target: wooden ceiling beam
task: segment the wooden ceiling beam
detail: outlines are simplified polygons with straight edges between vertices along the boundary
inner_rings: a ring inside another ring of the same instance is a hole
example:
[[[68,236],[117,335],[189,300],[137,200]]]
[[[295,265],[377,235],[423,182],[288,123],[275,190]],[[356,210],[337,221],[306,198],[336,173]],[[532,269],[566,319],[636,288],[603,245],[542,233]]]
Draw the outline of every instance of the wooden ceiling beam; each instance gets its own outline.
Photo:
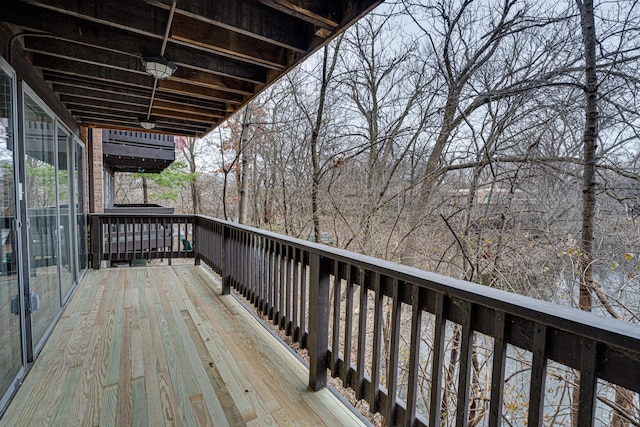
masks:
[[[125,105],[148,107],[150,100],[150,96],[146,99],[137,97],[118,94],[110,94],[103,92],[87,90],[83,88],[71,87],[68,86],[54,85],[53,92],[59,94],[61,101],[65,103],[69,102],[73,103],[77,103],[82,100],[88,104],[92,104],[92,101],[103,102],[116,102]]]
[[[101,49],[63,40],[48,39],[39,37],[25,39],[25,50],[36,53],[82,63],[91,64],[122,70],[128,72],[136,72],[145,76],[146,74],[139,57],[129,55]]]
[[[125,84],[121,82],[110,82],[95,80],[86,76],[82,77],[74,76],[69,75],[50,70],[44,70],[43,76],[45,80],[49,82],[53,85],[57,84],[62,85],[109,93],[129,95],[149,99],[151,92],[151,88],[142,88]],[[191,105],[223,111],[227,111],[227,106],[226,102],[217,101],[205,98],[201,100],[190,95],[183,95],[172,93],[156,93],[156,99],[160,99],[180,104]]]
[[[251,0],[216,1],[204,0],[177,0],[176,13],[184,15],[246,35],[301,53],[306,51],[308,47],[308,33],[313,30],[313,26],[289,15]],[[149,3],[167,10],[171,7],[171,0],[145,0]]]
[[[137,31],[131,27],[109,22],[104,19],[96,20],[77,13],[68,14],[58,7],[53,9],[18,3],[14,0],[9,0],[7,8],[3,10],[3,20],[25,29],[55,34],[57,39],[63,39],[101,48],[107,50],[140,56],[158,56],[161,48],[164,32]],[[214,55],[223,66],[228,59],[232,67],[237,65],[234,61],[281,71],[286,65],[286,50],[246,36],[242,36],[235,32],[206,24],[183,16],[176,16],[173,27],[175,32],[183,36],[169,39],[167,48],[170,52],[164,56],[176,62],[187,57],[185,52],[195,51],[209,56]],[[197,40],[190,44],[183,28],[185,26],[198,35]],[[206,67],[207,62],[201,60],[198,66],[202,68]]]
[[[30,51],[37,52],[70,59],[76,59],[88,63],[101,64],[114,68],[144,72],[141,60],[141,52],[151,52],[147,42],[142,41],[139,37],[116,34],[107,30],[107,34],[94,37],[77,36],[74,41],[58,38],[25,37],[25,49]],[[237,60],[222,57],[212,54],[182,46],[169,45],[165,53],[165,57],[170,59],[180,67],[195,69],[208,73],[215,73],[227,78],[246,80],[251,83],[262,84],[266,82],[266,70],[262,67],[243,63]],[[102,46],[107,43],[117,46],[121,46],[118,51]],[[155,56],[158,54],[149,54]]]
[[[123,122],[116,120],[105,119],[85,118],[80,117],[83,126],[105,129],[121,130],[139,132],[165,134],[180,136],[199,137],[205,134],[206,129],[198,129],[182,128],[178,126],[171,126],[161,127],[151,130],[147,130],[140,128],[139,123]]]
[[[174,118],[183,119],[189,121],[198,122],[208,124],[216,123],[220,121],[223,117],[222,115],[207,115],[193,114],[186,112],[181,112],[169,110],[155,107],[152,110],[151,117],[159,117]]]
[[[287,50],[283,48],[246,35],[208,24],[204,22],[177,13],[174,18],[171,34],[171,39],[177,42],[183,42],[189,45],[195,45],[220,54],[232,57],[241,58],[249,62],[261,65],[276,70],[283,70],[287,64]]]
[[[261,3],[284,13],[313,24],[317,27],[322,28],[331,32],[339,26],[339,17],[329,14],[327,10],[320,11],[319,8],[327,9],[328,1],[314,2],[314,10],[310,9],[308,5],[303,5],[301,1],[273,0],[257,0]],[[308,0],[305,4],[311,3]]]
[[[138,118],[130,116],[120,116],[109,111],[103,112],[99,110],[92,110],[81,109],[71,111],[76,119],[80,119],[84,122],[90,122],[95,123],[99,121],[115,124],[129,124],[134,130],[147,132],[140,127]],[[174,120],[165,120],[159,118],[155,120],[158,127],[164,129],[178,129],[192,133],[204,133],[209,127],[201,124],[197,124],[189,122]]]
[[[128,121],[132,123],[137,123],[139,124],[140,118],[130,114],[125,114],[125,112],[120,112],[112,110],[104,110],[97,108],[88,108],[85,106],[70,106],[72,107],[69,111],[76,117],[80,117],[98,119],[103,119],[107,118],[113,120]]]
[[[213,116],[218,118],[222,118],[227,114],[226,110],[213,109],[207,108],[191,105],[187,105],[179,103],[168,101],[156,99],[153,105],[154,108],[160,108],[166,110],[180,112],[188,112],[194,114]]]
[[[241,80],[226,77],[189,68],[179,68],[170,80],[176,81],[180,81],[196,85],[233,93],[246,96],[251,96],[257,89],[263,87],[263,84],[256,84]]]
[[[94,100],[90,101],[84,98],[73,97],[69,96],[61,95],[61,101],[66,104],[67,108],[70,110],[76,110],[84,108],[88,110],[97,109],[104,112],[111,111],[121,116],[123,115],[138,118],[145,116],[145,118],[148,111],[148,106],[140,105],[133,105],[123,104],[119,102],[112,101]]]
[[[304,35],[307,23],[274,9],[249,0],[241,0],[212,2],[207,0],[179,0],[176,12],[211,23],[218,26],[301,52],[306,50]],[[150,0],[146,2],[124,2],[120,0],[27,0],[29,3],[45,9],[62,13],[92,22],[111,26],[140,34],[163,37],[172,0]],[[266,25],[275,22],[279,25]]]
[[[187,97],[169,93],[156,92],[155,100],[166,102],[178,106],[182,106],[188,109],[193,107],[197,108],[201,108],[226,114],[228,109],[226,103],[225,103],[203,99],[198,99],[188,96]]]
[[[84,63],[62,58],[40,54],[36,54],[33,59],[34,66],[42,68],[44,70],[50,70],[81,78],[85,76],[102,82],[119,83],[119,82],[140,88],[152,89],[154,80],[151,76],[145,73],[136,72],[106,67],[99,65]]]
[[[213,73],[232,78],[244,80],[253,83],[262,84],[266,82],[267,71],[264,67],[256,65],[244,63],[235,59],[226,58],[210,53],[171,44],[168,44],[165,53],[165,57],[180,66]]]
[[[27,0],[26,2],[50,12],[55,12],[84,20],[92,24],[101,24],[134,33],[162,39],[168,22],[169,12],[160,8],[155,8],[144,2],[136,1],[104,0]],[[158,44],[158,53],[161,48]]]
[[[238,105],[245,101],[240,95],[232,98],[228,94],[215,89],[195,85],[185,82],[187,81],[169,80],[159,81],[158,87],[158,91],[193,96],[197,98],[203,98]]]
[[[146,100],[147,104],[150,100],[151,90],[147,91],[137,91],[126,88],[119,88],[108,85],[98,84],[88,82],[84,79],[79,79],[75,80],[70,78],[57,77],[48,74],[44,76],[47,81],[51,82],[54,93],[72,95],[78,95],[86,97],[91,97],[97,99],[105,99],[112,95],[132,97]]]

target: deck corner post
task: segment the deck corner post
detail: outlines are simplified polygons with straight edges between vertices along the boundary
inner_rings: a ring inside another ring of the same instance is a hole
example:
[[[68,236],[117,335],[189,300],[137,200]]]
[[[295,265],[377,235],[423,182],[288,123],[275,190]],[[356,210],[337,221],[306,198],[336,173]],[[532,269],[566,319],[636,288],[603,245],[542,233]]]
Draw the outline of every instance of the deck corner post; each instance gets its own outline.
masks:
[[[232,262],[231,257],[232,250],[231,249],[231,230],[227,226],[223,226],[221,238],[221,256],[222,264],[221,262],[222,291],[222,295],[226,295],[230,294],[231,282],[231,269],[232,271],[231,262]]]
[[[309,328],[307,344],[310,358],[309,377],[309,386],[311,390],[316,391],[323,389],[326,385],[327,378],[328,352],[329,308],[330,266],[329,258],[322,258],[318,253],[311,253],[309,257],[310,272],[309,301]]]
[[[193,243],[194,265],[201,265],[201,259],[198,244],[199,223],[199,215],[193,215],[192,220],[192,239]]]
[[[102,257],[102,252],[104,244],[103,241],[103,234],[101,228],[101,220],[100,216],[96,215],[91,215],[90,218],[91,222],[90,237],[91,256],[92,268],[99,271]]]

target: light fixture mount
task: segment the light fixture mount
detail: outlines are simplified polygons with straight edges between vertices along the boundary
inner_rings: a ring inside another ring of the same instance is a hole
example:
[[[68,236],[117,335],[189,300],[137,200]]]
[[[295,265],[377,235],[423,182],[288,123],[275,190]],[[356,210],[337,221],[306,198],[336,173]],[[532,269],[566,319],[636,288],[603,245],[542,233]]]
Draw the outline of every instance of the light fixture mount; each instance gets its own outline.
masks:
[[[150,130],[156,128],[156,124],[154,121],[150,120],[141,120],[139,123],[142,128],[146,130]]]
[[[142,63],[145,69],[145,71],[153,77],[162,80],[171,77],[178,67],[174,63],[163,58],[153,57],[142,57]]]

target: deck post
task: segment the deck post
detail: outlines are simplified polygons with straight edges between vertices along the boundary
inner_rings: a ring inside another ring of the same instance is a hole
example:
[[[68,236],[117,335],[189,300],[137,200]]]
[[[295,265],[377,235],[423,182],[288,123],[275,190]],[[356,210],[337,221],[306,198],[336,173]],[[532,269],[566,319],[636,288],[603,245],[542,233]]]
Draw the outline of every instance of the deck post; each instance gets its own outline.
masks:
[[[231,230],[226,226],[222,226],[221,241],[221,266],[222,288],[222,295],[226,295],[230,294],[231,278],[231,269],[232,271],[231,262],[232,262],[231,257],[232,253],[231,244]]]
[[[96,215],[90,216],[91,222],[91,244],[92,264],[92,268],[96,270],[100,269],[101,259],[102,259],[103,239],[101,223],[101,218]]]
[[[192,237],[193,245],[192,243],[194,258],[194,265],[201,265],[201,258],[198,245],[199,241],[198,240],[199,227],[200,227],[199,221],[199,217],[195,214],[192,218]]]
[[[307,342],[310,360],[309,375],[309,386],[311,390],[316,391],[320,390],[326,386],[328,361],[328,345],[329,311],[330,265],[329,259],[321,258],[319,254],[314,253],[310,253],[309,258],[310,271],[309,302],[309,329]]]

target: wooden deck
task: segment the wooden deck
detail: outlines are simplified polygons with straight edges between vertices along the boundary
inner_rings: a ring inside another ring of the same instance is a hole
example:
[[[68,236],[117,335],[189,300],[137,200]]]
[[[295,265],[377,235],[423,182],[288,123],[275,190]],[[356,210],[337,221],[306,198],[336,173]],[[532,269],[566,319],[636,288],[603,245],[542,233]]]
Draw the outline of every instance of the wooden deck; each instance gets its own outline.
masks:
[[[224,425],[362,425],[361,421],[328,390],[314,393],[307,389],[308,373],[305,367],[269,333],[231,296],[219,296],[219,287],[202,268],[191,266],[174,266],[99,270],[88,273],[5,415],[0,421],[0,426],[77,425],[97,426]]]

